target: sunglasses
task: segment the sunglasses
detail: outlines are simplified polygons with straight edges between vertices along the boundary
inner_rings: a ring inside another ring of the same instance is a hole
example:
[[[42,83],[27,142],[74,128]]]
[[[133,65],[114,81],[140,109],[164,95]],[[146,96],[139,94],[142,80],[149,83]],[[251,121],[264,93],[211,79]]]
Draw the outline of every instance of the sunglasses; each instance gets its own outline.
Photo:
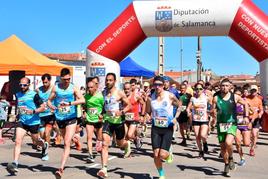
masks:
[[[200,90],[199,91],[203,90],[203,88],[196,88],[196,90]]]
[[[24,84],[20,83],[19,86],[22,87],[26,87],[30,84]]]
[[[62,78],[62,80],[66,81],[70,81],[71,78]]]
[[[163,86],[163,83],[155,83],[152,85],[156,87],[159,86],[159,87]]]

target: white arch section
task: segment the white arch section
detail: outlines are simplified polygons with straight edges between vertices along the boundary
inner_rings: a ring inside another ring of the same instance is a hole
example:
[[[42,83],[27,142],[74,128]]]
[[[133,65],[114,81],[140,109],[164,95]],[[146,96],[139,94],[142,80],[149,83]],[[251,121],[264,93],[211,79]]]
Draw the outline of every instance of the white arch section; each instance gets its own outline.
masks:
[[[94,75],[103,76],[108,72],[115,72],[120,69],[117,63],[122,60],[141,43],[148,37],[167,36],[229,36],[257,60],[260,64],[260,69],[262,84],[262,94],[268,94],[268,16],[263,12],[250,0],[179,0],[177,1],[168,0],[164,1],[134,1],[87,47],[87,76]],[[103,64],[102,67],[97,64]]]

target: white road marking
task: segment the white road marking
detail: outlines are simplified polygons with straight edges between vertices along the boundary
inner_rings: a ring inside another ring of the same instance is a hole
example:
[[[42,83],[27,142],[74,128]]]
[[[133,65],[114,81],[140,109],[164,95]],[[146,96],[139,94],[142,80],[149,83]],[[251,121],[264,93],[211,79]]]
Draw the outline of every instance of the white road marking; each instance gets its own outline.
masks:
[[[87,167],[88,168],[94,168],[102,164],[96,163],[94,164],[93,164]],[[108,161],[118,158],[119,157],[113,156],[109,158],[108,157]]]

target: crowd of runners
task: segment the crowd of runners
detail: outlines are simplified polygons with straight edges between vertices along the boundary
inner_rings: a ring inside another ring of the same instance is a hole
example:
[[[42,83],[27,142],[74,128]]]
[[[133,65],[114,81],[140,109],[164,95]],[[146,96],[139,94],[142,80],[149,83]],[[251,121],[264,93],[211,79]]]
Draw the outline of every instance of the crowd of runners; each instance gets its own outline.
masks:
[[[80,139],[86,130],[88,155],[87,162],[95,162],[96,152],[100,153],[102,166],[96,174],[103,178],[108,177],[108,163],[109,147],[112,145],[124,150],[124,158],[129,158],[132,148],[142,149],[143,140],[148,127],[151,126],[151,141],[154,163],[161,179],[165,178],[163,163],[173,163],[172,149],[179,146],[171,143],[176,140],[175,131],[179,129],[182,140],[180,146],[186,146],[191,133],[195,135],[198,158],[204,158],[209,151],[207,140],[211,132],[216,130],[221,151],[220,156],[223,160],[223,175],[228,176],[236,167],[233,156],[234,143],[240,157],[239,166],[245,165],[244,152],[249,152],[250,156],[254,157],[260,126],[261,118],[264,112],[265,105],[256,85],[245,85],[241,87],[235,87],[229,79],[222,79],[217,86],[212,86],[207,82],[201,80],[191,87],[186,80],[179,86],[170,83],[169,78],[160,76],[154,77],[152,81],[141,84],[135,79],[125,82],[122,91],[116,87],[116,76],[113,72],[107,74],[105,80],[105,88],[100,92],[99,87],[99,77],[87,77],[86,89],[79,89],[72,84],[70,71],[64,67],[60,74],[60,81],[52,85],[51,80],[51,75],[45,73],[42,77],[43,86],[35,90],[30,89],[30,79],[25,77],[20,80],[20,91],[16,95],[18,114],[18,121],[15,132],[15,144],[12,162],[8,163],[7,170],[10,174],[18,173],[19,159],[24,136],[30,133],[33,143],[33,148],[41,149],[41,159],[45,161],[49,160],[49,149],[52,145],[51,135],[57,144],[65,143],[59,167],[55,174],[57,179],[62,178],[67,159],[70,153],[72,144],[75,144],[76,150],[81,150],[82,146]],[[1,132],[6,117],[4,109],[9,104],[2,95],[0,101],[1,118],[0,123],[0,142],[4,143]]]

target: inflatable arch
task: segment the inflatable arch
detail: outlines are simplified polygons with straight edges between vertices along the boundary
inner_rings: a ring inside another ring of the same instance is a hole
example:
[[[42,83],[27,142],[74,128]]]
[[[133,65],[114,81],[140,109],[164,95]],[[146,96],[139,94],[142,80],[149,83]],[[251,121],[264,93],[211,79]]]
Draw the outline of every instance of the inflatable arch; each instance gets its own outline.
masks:
[[[114,72],[118,71],[117,76],[119,76],[119,67],[118,63],[122,60],[133,50],[148,37],[157,36],[229,36],[257,60],[260,64],[260,69],[262,89],[263,94],[268,94],[268,16],[263,12],[250,0],[179,0],[175,1],[169,0],[164,1],[134,1],[87,47],[87,76],[97,75],[102,78],[109,72]]]

